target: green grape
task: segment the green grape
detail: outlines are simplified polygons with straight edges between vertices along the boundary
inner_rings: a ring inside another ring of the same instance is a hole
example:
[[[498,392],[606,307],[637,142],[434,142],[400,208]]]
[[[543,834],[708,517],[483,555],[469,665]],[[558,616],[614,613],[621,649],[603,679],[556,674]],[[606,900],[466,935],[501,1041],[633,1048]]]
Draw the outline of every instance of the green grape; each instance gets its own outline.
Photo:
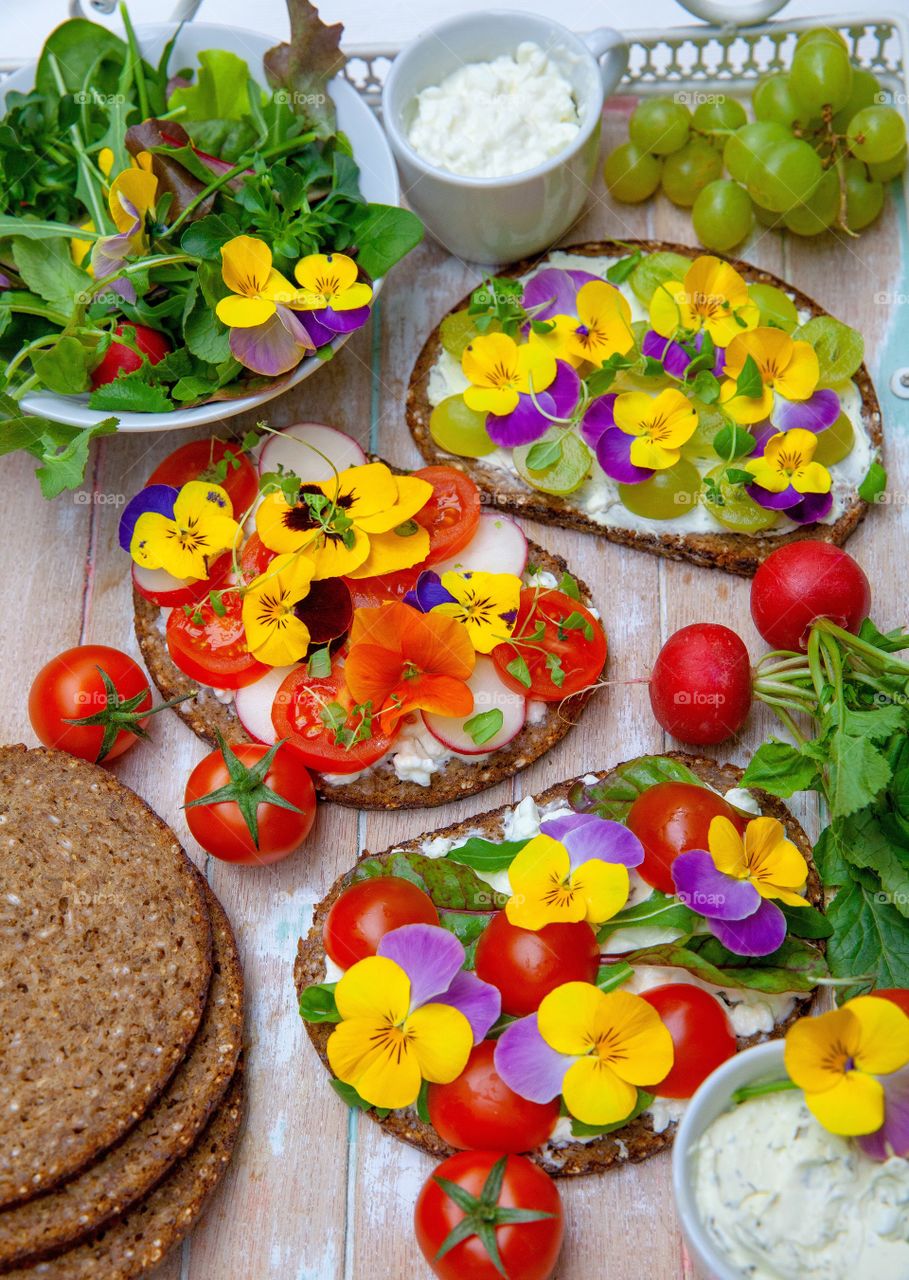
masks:
[[[845,413],[840,413],[837,419],[827,428],[817,434],[817,443],[814,460],[828,467],[843,460],[852,451],[855,441],[855,433],[852,421]]]
[[[769,210],[764,208],[758,202],[754,202],[754,215],[756,220],[764,227],[774,229],[782,229],[784,224],[783,219],[784,215],[775,211]]]
[[[887,182],[901,175],[906,167],[909,150],[905,144],[902,149],[891,159],[885,162],[868,164],[867,168],[871,178],[876,181]]]
[[[699,192],[710,182],[722,176],[723,169],[722,157],[716,148],[701,140],[693,139],[680,150],[666,157],[663,166],[662,183],[663,189],[670,200],[678,206],[691,207]]]
[[[727,464],[721,464],[707,473],[705,479],[714,481],[712,488],[705,487],[701,495],[701,501],[706,510],[724,527],[739,533],[755,533],[770,528],[776,523],[777,513],[762,507],[753,500],[741,485],[732,483],[726,478]]]
[[[756,121],[746,125],[728,138],[724,150],[724,163],[733,179],[741,183],[747,183],[752,169],[756,163],[777,148],[792,140],[791,132],[777,121]]]
[[[476,324],[477,317],[471,316],[467,310],[462,310],[446,316],[442,321],[440,327],[440,338],[443,348],[459,361],[466,347],[480,332]],[[501,332],[501,323],[493,317],[482,333]]]
[[[835,318],[827,316],[818,316],[810,319],[792,334],[793,338],[809,342],[814,348],[819,364],[819,385],[827,386],[846,381],[852,377],[861,365],[864,353],[863,337],[855,330]]]
[[[609,190],[616,199],[625,203],[639,203],[653,194],[659,186],[662,168],[662,162],[630,141],[614,149],[607,158],[604,167],[604,179]]]
[[[857,158],[869,163],[879,164],[890,160],[898,154],[906,144],[906,126],[902,116],[895,108],[888,106],[870,106],[862,109],[853,117],[848,126],[847,137],[849,148]]]
[[[528,455],[535,445],[520,446],[513,449],[512,458],[517,472],[528,485],[540,491],[555,495],[567,495],[578,489],[584,482],[590,471],[592,456],[590,449],[571,431],[562,433],[560,437],[561,449],[558,459],[553,463],[540,469],[530,469],[527,464]],[[537,445],[549,441],[551,436],[547,435]]]
[[[752,166],[747,185],[749,195],[765,208],[780,212],[787,212],[797,204],[808,200],[819,184],[823,175],[823,167],[817,152],[805,141],[792,138],[786,143],[762,158]]]
[[[713,101],[702,103],[694,110],[693,123],[695,129],[705,134],[720,135],[715,139],[721,146],[725,140],[724,135],[741,127],[748,121],[744,106],[734,98],[718,95]]]
[[[751,230],[753,215],[753,206],[747,191],[737,183],[727,179],[719,179],[707,185],[698,196],[692,210],[692,223],[696,234],[704,246],[717,252],[725,252],[741,242]]]
[[[826,40],[815,40],[798,47],[793,56],[790,72],[792,90],[804,113],[810,116],[822,113],[826,107],[831,113],[839,110],[848,100],[851,91],[853,71],[849,54],[845,46]]]
[[[748,285],[748,294],[759,310],[759,324],[763,326],[772,326],[791,333],[798,324],[798,314],[796,306],[789,296],[776,287],[768,284],[758,282]]]
[[[805,115],[792,90],[789,76],[783,73],[772,73],[761,78],[754,90],[752,97],[752,106],[757,120],[777,122],[789,129]]]
[[[683,456],[700,461],[715,460],[717,456],[713,444],[716,435],[726,424],[726,416],[717,408],[695,399],[692,403],[698,414],[698,425],[694,433],[682,447]]]
[[[848,47],[844,38],[840,33],[829,27],[820,27],[811,29],[800,34],[796,44],[796,49],[800,49],[806,45],[817,43],[827,43],[839,46],[843,49],[848,51]]]
[[[683,281],[687,272],[691,266],[691,258],[676,253],[663,251],[650,254],[641,260],[634,269],[629,280],[631,288],[637,298],[645,305],[649,305],[655,289],[668,280]]]
[[[823,175],[819,183],[808,200],[799,203],[784,214],[783,223],[790,231],[803,236],[812,236],[820,234],[835,223],[840,210],[841,196],[838,175],[834,169],[829,169]]]
[[[466,405],[461,395],[451,395],[433,408],[430,420],[430,434],[438,446],[448,452],[461,456],[478,458],[493,452],[496,447],[490,438],[485,427],[486,414],[472,410]]]
[[[637,484],[619,484],[618,489],[621,502],[633,514],[653,520],[664,520],[683,515],[697,503],[701,484],[699,472],[692,463],[682,459],[672,467],[655,473],[650,479]]]
[[[865,107],[873,105],[880,102],[881,86],[876,76],[866,69],[854,68],[852,86],[848,100],[833,117],[831,124],[834,131],[839,134],[845,134],[852,117]]]
[[[884,188],[881,182],[869,180],[865,164],[855,159],[846,161],[845,170],[846,202],[846,223],[850,230],[859,231],[873,222],[880,214],[884,201]]]
[[[632,113],[629,123],[629,138],[642,150],[661,156],[669,154],[680,149],[688,140],[691,123],[691,114],[686,107],[668,98],[654,98],[640,103]]]

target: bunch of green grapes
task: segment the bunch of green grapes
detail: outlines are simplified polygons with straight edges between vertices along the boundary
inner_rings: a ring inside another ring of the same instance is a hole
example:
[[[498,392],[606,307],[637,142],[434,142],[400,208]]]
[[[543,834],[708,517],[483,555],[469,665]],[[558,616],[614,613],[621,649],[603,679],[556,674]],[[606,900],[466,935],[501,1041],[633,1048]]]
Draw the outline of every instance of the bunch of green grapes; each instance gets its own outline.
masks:
[[[755,218],[763,225],[784,228],[803,236],[815,236],[837,223],[844,231],[857,233],[876,219],[884,204],[884,184],[902,173],[907,163],[906,124],[899,111],[887,104],[880,83],[871,72],[853,65],[844,38],[827,27],[804,32],[798,39],[789,72],[771,72],[758,82],[750,99],[754,117],[750,123],[741,102],[718,95],[699,105],[693,113],[676,99],[660,98],[641,101],[629,120],[629,140],[612,151],[605,162],[605,180],[610,191],[620,202],[637,203],[649,198],[660,186],[675,204],[691,208],[694,229],[703,246],[718,252],[730,250],[748,236]]]

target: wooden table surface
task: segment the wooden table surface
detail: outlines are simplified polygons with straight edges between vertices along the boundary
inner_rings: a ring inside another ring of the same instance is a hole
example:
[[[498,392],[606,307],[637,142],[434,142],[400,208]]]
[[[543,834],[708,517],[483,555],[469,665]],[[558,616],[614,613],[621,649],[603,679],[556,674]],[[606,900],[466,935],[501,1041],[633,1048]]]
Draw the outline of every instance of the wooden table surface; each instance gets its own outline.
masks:
[[[645,685],[631,682],[646,677],[663,640],[682,624],[718,620],[740,632],[755,658],[763,651],[748,612],[749,581],[662,560],[573,532],[535,526],[532,536],[564,556],[593,589],[610,642],[609,685],[593,700],[575,731],[525,773],[493,790],[441,809],[362,814],[325,804],[306,846],[281,864],[261,869],[233,868],[206,856],[189,836],[180,806],[186,777],[207,749],[174,714],[155,719],[151,737],[111,767],[171,825],[222,901],[238,934],[247,979],[249,1108],[244,1139],[200,1226],[156,1273],[156,1280],[351,1280],[430,1276],[412,1242],[412,1210],[420,1185],[433,1167],[429,1158],[386,1136],[368,1118],[348,1112],[329,1086],[296,1012],[291,972],[298,936],[308,928],[313,904],[365,847],[373,850],[541,790],[553,783],[640,753],[672,747],[651,716]],[[25,708],[30,679],[42,664],[65,647],[88,641],[119,646],[139,657],[133,633],[128,560],[116,545],[119,510],[161,457],[189,437],[181,433],[111,437],[95,445],[84,490],[47,502],[41,499],[29,459],[18,455],[0,463],[6,578],[2,587],[4,644],[0,691],[0,741],[34,743]],[[443,313],[482,277],[428,241],[392,272],[368,328],[355,336],[338,358],[297,389],[265,406],[263,415],[274,427],[307,419],[333,423],[399,464],[419,464],[402,413],[408,374],[424,337]],[[568,1226],[558,1280],[679,1280],[690,1275],[675,1218],[668,1155],[601,1176],[560,1182]],[[759,228],[741,256],[780,274],[864,333],[872,375],[897,298],[880,301],[898,280],[899,214],[892,201],[879,224],[854,242],[842,236],[800,243]],[[886,628],[905,621],[906,467],[900,421],[885,420],[893,503],[874,511],[849,544],[873,580],[876,621]],[[610,237],[658,237],[692,243],[689,217],[661,199],[641,207],[615,206],[596,184],[589,209],[564,242]],[[716,756],[741,763],[774,726],[759,712],[739,741],[718,748]],[[631,103],[611,103],[605,135],[616,142]],[[816,835],[815,814],[794,806]],[[254,415],[233,425],[254,426]]]

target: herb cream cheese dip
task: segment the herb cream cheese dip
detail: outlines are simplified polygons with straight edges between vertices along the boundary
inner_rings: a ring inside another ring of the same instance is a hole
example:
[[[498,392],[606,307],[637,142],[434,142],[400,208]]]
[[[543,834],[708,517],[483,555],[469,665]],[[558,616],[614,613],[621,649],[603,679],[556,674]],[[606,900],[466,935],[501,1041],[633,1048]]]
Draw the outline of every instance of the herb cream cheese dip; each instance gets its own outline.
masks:
[[[909,1161],[895,1157],[880,1163],[865,1156],[855,1143],[827,1132],[810,1114],[799,1091],[772,1094],[743,1103],[720,1116],[703,1134],[694,1148],[693,1171],[694,1190],[700,1217],[714,1245],[744,1277],[765,1280],[904,1280],[909,1276]]]

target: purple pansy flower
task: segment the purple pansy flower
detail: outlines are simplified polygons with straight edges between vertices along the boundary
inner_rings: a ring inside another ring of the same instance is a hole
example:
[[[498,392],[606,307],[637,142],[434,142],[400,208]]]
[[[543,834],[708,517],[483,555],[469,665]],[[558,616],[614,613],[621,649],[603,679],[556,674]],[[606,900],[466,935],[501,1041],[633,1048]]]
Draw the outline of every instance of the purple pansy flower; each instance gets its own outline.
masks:
[[[690,354],[681,343],[664,336],[651,329],[645,335],[642,345],[642,355],[661,361],[664,369],[669,375],[680,380],[684,378],[688,367],[696,357]],[[725,362],[725,349],[717,347],[713,366],[711,372],[718,378],[722,375]],[[702,349],[705,335],[703,331],[696,334],[691,341],[698,355]]]
[[[894,1155],[904,1158],[909,1157],[909,1065],[895,1072],[876,1077],[884,1088],[884,1122],[880,1129],[870,1134],[859,1136],[857,1142],[866,1155],[875,1160],[883,1161]]]
[[[766,956],[777,950],[786,937],[786,919],[780,908],[768,898],[763,898],[751,880],[737,878],[719,870],[712,855],[704,850],[692,850],[676,856],[671,868],[677,896],[689,908],[704,917],[711,931],[728,950],[741,956]]]
[[[464,969],[465,951],[459,939],[443,927],[427,924],[412,924],[402,926],[385,934],[378,944],[377,954],[393,961],[406,973],[411,985],[410,1011],[431,1002],[450,1005],[464,1014],[470,1024],[475,1045],[483,1040],[501,1013],[501,997],[497,988]]]
[[[578,270],[554,268],[549,267],[537,272],[525,285],[522,297],[522,305],[537,320],[548,320],[558,315],[576,315],[576,296],[579,289],[589,282],[600,282],[600,277],[594,274]]]
[[[840,402],[837,393],[830,389],[821,389],[816,391],[805,400],[789,400],[782,396],[777,389],[774,394],[774,403],[770,417],[777,430],[783,432],[796,428],[808,430],[817,434],[833,424],[840,412]]]
[[[403,602],[423,613],[428,613],[441,604],[456,603],[456,599],[441,583],[440,575],[432,570],[425,570],[420,573],[414,588],[404,595]]]

